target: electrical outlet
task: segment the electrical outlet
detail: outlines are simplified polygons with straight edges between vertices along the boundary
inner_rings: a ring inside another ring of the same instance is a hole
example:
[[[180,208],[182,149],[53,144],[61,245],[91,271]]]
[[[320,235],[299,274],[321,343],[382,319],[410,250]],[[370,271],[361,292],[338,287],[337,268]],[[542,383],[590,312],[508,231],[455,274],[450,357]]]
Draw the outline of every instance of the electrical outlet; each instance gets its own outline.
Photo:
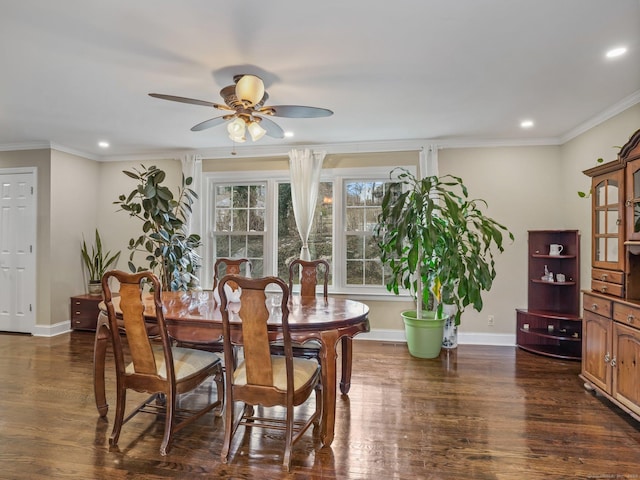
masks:
[[[489,315],[488,318],[488,326],[494,326],[494,317],[493,315]]]

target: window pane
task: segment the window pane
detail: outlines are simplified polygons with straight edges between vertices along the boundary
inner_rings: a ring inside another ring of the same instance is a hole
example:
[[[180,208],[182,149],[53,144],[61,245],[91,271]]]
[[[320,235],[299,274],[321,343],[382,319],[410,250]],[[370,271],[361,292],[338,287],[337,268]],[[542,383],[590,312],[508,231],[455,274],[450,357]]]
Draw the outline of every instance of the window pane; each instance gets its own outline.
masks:
[[[232,231],[237,232],[247,231],[248,224],[247,221],[248,219],[247,214],[247,210],[241,209],[243,210],[233,210],[232,227]]]
[[[215,231],[231,231],[231,210],[226,208],[220,208],[216,210],[216,214]]]
[[[263,208],[258,210],[253,209],[249,211],[249,231],[265,231],[264,218],[265,212]]]
[[[232,198],[232,204],[233,208],[242,208],[248,206],[248,186],[244,185],[237,185],[233,187]]]
[[[247,241],[247,255],[249,259],[258,258],[262,258],[262,254],[264,250],[264,239],[263,235],[249,235]]]
[[[215,204],[216,208],[225,207],[229,208],[231,205],[231,187],[226,185],[221,185],[216,187],[215,193],[216,199]]]
[[[364,215],[366,211],[361,208],[351,208],[347,207],[346,212],[346,223],[345,221],[347,231],[360,231],[364,230]]]
[[[242,258],[247,257],[246,244],[246,237],[239,235],[231,235],[230,238],[230,257],[235,258]]]
[[[347,260],[346,270],[347,276],[346,281],[347,285],[364,285],[363,270],[363,262],[358,260],[354,261]]]
[[[229,250],[229,235],[215,235],[215,254],[216,258],[220,257],[224,257],[226,258],[230,257]]]
[[[346,238],[347,255],[347,260],[358,259],[364,258],[364,244],[361,236],[355,235],[347,235]]]
[[[381,262],[372,260],[370,260],[365,262],[365,278],[364,282],[368,285],[383,285],[382,271],[382,267]]]

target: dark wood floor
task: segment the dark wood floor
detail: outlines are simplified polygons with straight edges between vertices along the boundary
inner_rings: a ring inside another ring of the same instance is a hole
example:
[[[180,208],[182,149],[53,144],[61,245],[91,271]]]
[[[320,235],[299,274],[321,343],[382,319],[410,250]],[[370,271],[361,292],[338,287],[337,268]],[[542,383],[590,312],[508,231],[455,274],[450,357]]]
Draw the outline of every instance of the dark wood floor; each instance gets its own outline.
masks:
[[[0,479],[149,479],[172,478],[259,479],[605,479],[640,479],[640,425],[599,397],[584,390],[578,376],[580,363],[554,360],[530,354],[511,347],[463,346],[434,360],[411,359],[404,346],[360,341],[354,344],[353,384],[349,396],[338,399],[335,442],[322,450],[310,431],[295,447],[291,474],[281,471],[282,433],[257,430],[238,438],[232,448],[232,464],[222,465],[219,458],[224,423],[210,415],[179,433],[168,456],[158,454],[163,424],[151,416],[141,416],[124,426],[118,449],[108,449],[113,409],[105,420],[99,418],[94,406],[91,368],[93,335],[79,331],[49,339],[0,334]],[[112,359],[109,355],[108,385],[113,385]]]

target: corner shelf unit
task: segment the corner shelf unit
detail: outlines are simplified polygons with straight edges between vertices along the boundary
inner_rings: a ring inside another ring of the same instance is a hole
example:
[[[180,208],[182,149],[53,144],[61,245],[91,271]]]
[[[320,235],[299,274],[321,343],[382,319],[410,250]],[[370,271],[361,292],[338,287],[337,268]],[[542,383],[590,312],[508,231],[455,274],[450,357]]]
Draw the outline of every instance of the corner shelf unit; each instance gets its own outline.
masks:
[[[582,341],[582,320],[580,316],[579,256],[580,236],[578,230],[538,230],[529,232],[528,251],[528,308],[516,310],[517,318],[516,342],[519,348],[531,352],[556,358],[575,360],[581,359]],[[560,255],[549,255],[551,244],[561,244],[563,248]],[[553,281],[544,280],[545,266],[553,275]],[[563,274],[566,278],[561,282],[557,281],[557,274]]]

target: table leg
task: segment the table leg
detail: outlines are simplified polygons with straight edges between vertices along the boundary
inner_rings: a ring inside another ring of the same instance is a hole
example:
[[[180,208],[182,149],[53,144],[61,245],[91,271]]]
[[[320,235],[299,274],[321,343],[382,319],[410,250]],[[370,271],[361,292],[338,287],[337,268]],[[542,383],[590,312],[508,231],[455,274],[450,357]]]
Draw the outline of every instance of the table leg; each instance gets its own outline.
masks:
[[[321,439],[323,446],[330,446],[334,438],[336,403],[336,369],[337,357],[336,346],[338,338],[338,331],[327,330],[321,333],[322,346],[320,355],[322,375],[322,380],[323,408],[321,426]]]
[[[341,338],[342,356],[342,375],[340,385],[340,389],[343,395],[347,395],[350,389],[350,385],[352,369],[352,338],[345,336]]]
[[[108,410],[108,404],[106,399],[105,386],[105,371],[106,351],[108,343],[110,339],[110,332],[108,324],[108,318],[105,314],[101,312],[98,317],[95,339],[94,350],[94,392],[96,407],[101,417],[106,417]]]

